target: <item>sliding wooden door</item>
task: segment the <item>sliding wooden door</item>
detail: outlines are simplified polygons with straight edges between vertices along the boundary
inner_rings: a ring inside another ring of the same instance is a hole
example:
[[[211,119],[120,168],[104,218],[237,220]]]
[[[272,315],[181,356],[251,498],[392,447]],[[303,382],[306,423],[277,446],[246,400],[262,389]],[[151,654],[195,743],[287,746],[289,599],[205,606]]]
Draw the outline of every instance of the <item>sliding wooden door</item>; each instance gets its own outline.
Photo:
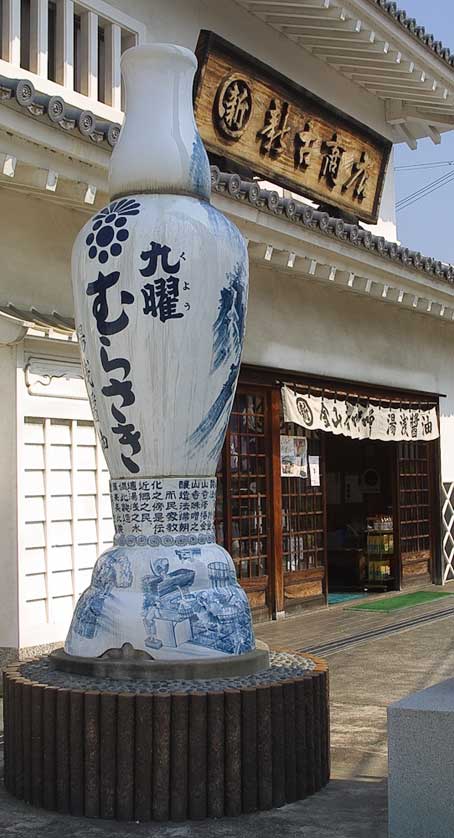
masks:
[[[270,589],[270,570],[272,535],[271,514],[271,427],[270,394],[267,389],[241,386],[237,390],[222,457],[218,472],[218,496],[216,522],[217,540],[227,548],[235,563],[238,578],[247,593],[255,619],[268,619],[272,612],[272,601]]]

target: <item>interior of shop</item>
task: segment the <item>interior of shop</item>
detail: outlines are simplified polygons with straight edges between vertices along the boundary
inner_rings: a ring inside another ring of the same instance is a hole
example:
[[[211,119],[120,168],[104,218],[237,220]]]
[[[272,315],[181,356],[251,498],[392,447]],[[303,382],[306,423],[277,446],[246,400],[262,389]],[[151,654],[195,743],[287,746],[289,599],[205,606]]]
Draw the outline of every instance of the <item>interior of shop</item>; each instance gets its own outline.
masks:
[[[395,448],[393,443],[365,440],[357,440],[326,434],[327,559],[328,565],[328,594],[338,594],[387,591],[396,588],[394,548],[393,483]]]

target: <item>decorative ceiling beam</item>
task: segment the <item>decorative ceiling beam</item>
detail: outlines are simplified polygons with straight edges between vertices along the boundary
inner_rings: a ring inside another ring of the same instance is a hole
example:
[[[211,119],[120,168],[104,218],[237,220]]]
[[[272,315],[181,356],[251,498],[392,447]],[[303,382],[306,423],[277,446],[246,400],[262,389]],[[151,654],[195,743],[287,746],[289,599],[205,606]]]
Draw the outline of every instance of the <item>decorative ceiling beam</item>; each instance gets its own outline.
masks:
[[[384,77],[394,74],[400,77],[400,73],[404,79],[407,75],[413,74],[415,68],[412,62],[392,60],[392,56],[388,55],[383,56],[379,55],[372,57],[350,58],[342,59],[338,62],[331,62],[331,65],[339,69],[344,74],[349,76],[359,74],[370,75],[372,73],[375,79],[378,73]],[[425,80],[421,72],[421,81]],[[416,71],[415,78],[418,78],[418,71]]]
[[[308,8],[313,8],[318,10],[323,9],[329,9],[331,5],[330,0],[319,0],[319,2],[314,2],[314,0],[308,0],[308,3],[303,0],[299,0],[299,2],[282,2],[276,3],[276,0],[246,0],[242,4],[252,11],[256,14],[262,11],[264,11],[271,6],[276,6],[279,8],[304,8],[305,10]]]
[[[360,21],[351,20],[346,22],[341,26],[333,26],[332,20],[326,21],[324,26],[319,23],[309,22],[303,22],[299,17],[293,21],[289,15],[285,20],[281,20],[279,24],[279,29],[285,34],[296,34],[301,33],[302,37],[309,42],[312,37],[320,41],[351,41],[353,36],[355,42],[358,40],[373,43],[375,39],[374,33],[360,30]],[[273,23],[272,17],[267,15],[266,23]]]
[[[9,178],[14,178],[16,168],[17,160],[15,156],[7,153],[2,153],[4,154],[0,154],[0,161],[1,173],[5,176]]]
[[[344,46],[340,43],[331,45],[327,44],[313,45],[307,43],[305,39],[297,38],[302,45],[307,47],[315,55],[325,59],[330,63],[342,62],[343,59],[347,59],[360,58],[364,55],[370,56],[374,54],[382,56],[389,54],[389,44],[386,42],[374,42],[374,44],[364,44],[363,47],[359,41],[354,44]],[[391,53],[389,56],[391,62],[399,63],[400,58],[397,53]]]
[[[342,49],[363,49],[362,44],[364,44],[364,49],[370,51],[372,44],[375,51],[389,52],[389,43],[376,40],[375,33],[370,31],[346,31],[343,29],[336,29],[332,28],[324,30],[320,30],[302,35],[301,33],[306,27],[294,24],[282,25],[282,30],[283,34],[296,35],[300,34],[300,39],[304,45],[315,47],[319,46],[328,49],[338,47]],[[347,46],[340,46],[343,42]],[[326,32],[330,32],[329,36]]]
[[[381,77],[386,83],[391,82],[395,82],[405,84],[409,83],[418,84],[422,81],[418,74],[413,71],[406,71],[401,69],[399,64],[394,68],[382,68],[380,72]],[[377,73],[371,68],[367,67],[363,69],[355,68],[345,73],[349,78],[360,83],[369,84],[377,81]]]
[[[441,142],[441,135],[437,128],[434,125],[426,124],[427,132],[430,138],[435,145],[439,145]]]
[[[346,21],[352,18],[347,13],[344,7],[338,7],[326,8],[318,6],[306,6],[290,7],[284,11],[274,3],[262,10],[262,18],[268,22],[274,22],[274,18],[289,17],[303,21],[322,21],[328,25],[335,21]]]
[[[398,135],[400,135],[403,141],[408,145],[411,150],[417,150],[417,139],[410,129],[407,124],[403,123],[395,124],[395,129]]]
[[[413,107],[407,107],[407,115],[406,117],[408,121],[419,121],[423,122],[427,125],[434,127],[438,126],[454,128],[454,111],[446,112],[430,110],[420,109]]]

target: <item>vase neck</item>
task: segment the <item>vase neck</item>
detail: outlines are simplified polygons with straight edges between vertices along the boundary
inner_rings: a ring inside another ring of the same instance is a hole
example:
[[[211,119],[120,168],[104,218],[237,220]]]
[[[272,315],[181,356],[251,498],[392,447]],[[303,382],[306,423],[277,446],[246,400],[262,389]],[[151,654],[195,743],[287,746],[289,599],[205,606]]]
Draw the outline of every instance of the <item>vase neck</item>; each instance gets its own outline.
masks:
[[[129,49],[123,54],[121,63],[125,92],[125,116],[119,139],[111,156],[109,176],[109,190],[112,198],[132,194],[151,193],[191,195],[198,198],[210,199],[210,171],[208,158],[194,119],[192,100],[192,87],[197,61],[194,54],[183,47],[167,44],[149,44]]]

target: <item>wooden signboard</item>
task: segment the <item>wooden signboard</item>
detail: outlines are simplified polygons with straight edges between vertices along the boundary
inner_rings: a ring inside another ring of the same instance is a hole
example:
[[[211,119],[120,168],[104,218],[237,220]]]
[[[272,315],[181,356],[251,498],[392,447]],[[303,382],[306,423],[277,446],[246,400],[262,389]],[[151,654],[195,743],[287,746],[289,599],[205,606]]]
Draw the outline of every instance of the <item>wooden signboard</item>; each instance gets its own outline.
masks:
[[[207,150],[292,191],[306,195],[317,202],[337,207],[368,222],[376,222],[385,172],[392,143],[332,106],[209,31],[201,31],[197,47],[199,66],[195,87],[194,105],[197,123]]]

